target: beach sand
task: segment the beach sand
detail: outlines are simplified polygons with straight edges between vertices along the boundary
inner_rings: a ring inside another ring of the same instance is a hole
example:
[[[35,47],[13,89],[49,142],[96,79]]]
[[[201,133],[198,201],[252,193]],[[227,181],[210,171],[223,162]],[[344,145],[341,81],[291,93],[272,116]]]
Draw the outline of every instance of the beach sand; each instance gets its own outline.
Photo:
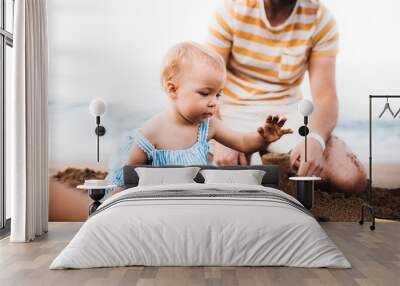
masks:
[[[107,173],[102,170],[95,170],[88,168],[70,168],[62,170],[56,170],[54,169],[50,171],[49,186],[50,197],[49,208],[49,221],[84,221],[87,217],[87,208],[91,201],[86,192],[74,188],[86,179],[104,179]],[[334,189],[326,183],[316,184],[315,200],[312,212],[319,221],[358,221],[361,206],[368,196],[366,192],[353,195],[348,195]],[[373,165],[373,203],[378,216],[387,217],[400,217],[400,163],[377,163]],[[287,178],[295,175],[289,166],[289,158],[287,154],[269,154],[267,158],[263,158],[264,164],[279,164],[281,170],[280,189],[291,195],[295,196],[296,192],[294,183]],[[367,170],[368,165],[364,164]]]
[[[311,211],[319,221],[358,221],[361,207],[366,200],[368,195],[367,190],[358,194],[346,194],[330,185],[328,182],[318,182],[316,185],[316,190],[314,198],[314,204]],[[400,163],[396,164],[394,163],[386,164],[382,163],[373,165],[373,182],[372,203],[375,208],[376,215],[380,217],[400,217],[400,182],[398,174],[400,170]],[[263,164],[276,164],[280,166],[280,189],[293,196],[296,196],[295,182],[289,180],[289,176],[296,176],[295,172],[290,167],[290,157],[285,153],[271,153],[263,156]],[[371,218],[367,215],[366,221]]]

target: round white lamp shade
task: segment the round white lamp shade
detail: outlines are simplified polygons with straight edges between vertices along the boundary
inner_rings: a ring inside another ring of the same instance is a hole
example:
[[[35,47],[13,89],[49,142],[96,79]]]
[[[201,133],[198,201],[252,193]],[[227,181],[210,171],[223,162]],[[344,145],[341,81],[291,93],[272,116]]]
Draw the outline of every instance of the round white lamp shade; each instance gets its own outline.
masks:
[[[298,104],[298,109],[299,113],[303,115],[304,116],[308,116],[312,113],[314,108],[313,104],[310,100],[304,99]]]
[[[100,98],[96,98],[90,102],[89,109],[90,113],[94,116],[101,116],[105,113],[106,109],[106,105],[105,101]]]

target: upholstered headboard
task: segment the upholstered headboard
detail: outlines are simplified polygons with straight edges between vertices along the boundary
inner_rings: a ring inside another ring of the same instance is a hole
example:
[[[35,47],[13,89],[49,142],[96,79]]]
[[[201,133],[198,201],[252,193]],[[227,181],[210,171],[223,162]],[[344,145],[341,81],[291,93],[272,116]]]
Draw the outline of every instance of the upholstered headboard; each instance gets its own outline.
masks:
[[[243,170],[254,169],[267,171],[263,178],[262,183],[263,186],[271,187],[279,189],[279,165],[262,165],[242,166],[238,165],[232,166],[218,166],[218,167],[207,165],[195,165],[203,169],[210,169],[233,170]],[[139,178],[135,170],[136,167],[147,167],[151,168],[154,166],[148,165],[127,165],[123,167],[124,188],[129,188],[134,187],[138,185]],[[203,183],[204,179],[200,173],[198,173],[194,180],[199,183]],[[185,166],[163,166],[163,168],[174,167],[187,167]]]

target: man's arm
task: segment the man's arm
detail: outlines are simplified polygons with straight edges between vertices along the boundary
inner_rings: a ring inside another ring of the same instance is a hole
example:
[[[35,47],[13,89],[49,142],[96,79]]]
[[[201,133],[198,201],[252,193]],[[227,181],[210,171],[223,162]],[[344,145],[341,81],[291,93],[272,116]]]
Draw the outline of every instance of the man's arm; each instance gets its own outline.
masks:
[[[338,101],[336,92],[335,73],[336,57],[314,57],[316,58],[311,58],[309,66],[309,73],[310,87],[314,105],[314,111],[310,117],[310,122],[309,126],[312,131],[321,135],[326,143],[336,125],[338,113]]]
[[[310,87],[314,104],[314,111],[310,117],[310,130],[320,134],[324,141],[327,141],[336,125],[338,110],[338,101],[336,93],[335,78],[335,69],[336,57],[312,57],[310,61],[309,68]],[[307,162],[304,162],[304,140],[300,142],[292,151],[290,155],[291,165],[298,170],[297,174],[300,176],[308,176],[315,175],[319,176],[322,170],[323,160],[323,149],[320,143],[315,139],[311,137],[307,145],[308,155]]]

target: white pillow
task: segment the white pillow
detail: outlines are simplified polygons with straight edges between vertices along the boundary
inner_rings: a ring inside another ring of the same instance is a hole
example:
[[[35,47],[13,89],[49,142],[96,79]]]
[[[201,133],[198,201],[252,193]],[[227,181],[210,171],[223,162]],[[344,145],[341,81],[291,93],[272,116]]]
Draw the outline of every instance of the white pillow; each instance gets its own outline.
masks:
[[[194,179],[201,168],[197,167],[192,167],[170,168],[156,168],[138,167],[134,169],[137,173],[139,178],[138,186],[155,185],[176,184],[191,183],[195,183]]]
[[[262,170],[224,170],[207,169],[205,170],[199,171],[204,178],[206,183],[229,183],[244,184],[257,185],[261,185],[264,176],[266,172]]]

